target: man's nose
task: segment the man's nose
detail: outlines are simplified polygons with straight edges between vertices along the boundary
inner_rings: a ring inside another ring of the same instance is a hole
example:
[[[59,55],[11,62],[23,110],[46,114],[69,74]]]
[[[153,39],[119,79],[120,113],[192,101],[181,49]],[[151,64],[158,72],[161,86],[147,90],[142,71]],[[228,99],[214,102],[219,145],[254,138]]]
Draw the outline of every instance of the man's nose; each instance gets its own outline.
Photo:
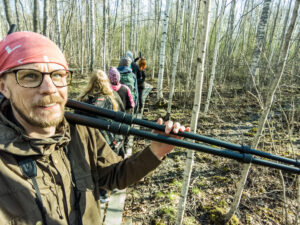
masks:
[[[40,86],[40,90],[42,94],[54,93],[58,90],[57,89],[52,80],[50,76],[48,75],[44,75],[44,77],[41,85]]]

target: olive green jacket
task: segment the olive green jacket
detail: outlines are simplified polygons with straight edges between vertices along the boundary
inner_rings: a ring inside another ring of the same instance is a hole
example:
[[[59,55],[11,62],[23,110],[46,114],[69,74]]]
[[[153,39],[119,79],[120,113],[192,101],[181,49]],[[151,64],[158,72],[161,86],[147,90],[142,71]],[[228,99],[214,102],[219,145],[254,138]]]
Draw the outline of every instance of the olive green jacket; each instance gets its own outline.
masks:
[[[1,102],[0,123],[0,224],[42,224],[42,214],[36,202],[36,194],[32,179],[24,177],[18,163],[17,158],[30,157],[35,160],[37,167],[37,174],[36,178],[46,213],[47,224],[67,224],[74,225],[78,224],[78,216],[81,215],[83,225],[102,224],[99,199],[99,187],[111,190],[115,188],[122,189],[136,182],[159,165],[161,161],[156,158],[149,148],[123,160],[111,150],[98,130],[82,126],[70,124],[65,120],[57,130],[55,136],[44,139],[36,139],[28,137],[23,128],[11,119],[11,111],[8,100]],[[77,206],[74,191],[75,185],[80,196]]]

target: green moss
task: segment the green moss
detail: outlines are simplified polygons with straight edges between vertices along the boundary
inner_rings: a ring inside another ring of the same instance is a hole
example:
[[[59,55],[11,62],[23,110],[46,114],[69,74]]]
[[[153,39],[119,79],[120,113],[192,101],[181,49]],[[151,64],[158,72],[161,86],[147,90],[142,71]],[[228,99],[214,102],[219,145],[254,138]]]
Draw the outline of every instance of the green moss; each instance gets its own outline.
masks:
[[[159,209],[159,214],[164,217],[166,217],[171,221],[175,221],[175,208],[171,206],[166,206]]]
[[[160,192],[155,193],[155,197],[157,198],[161,198],[164,197],[164,193],[163,193],[159,191]]]
[[[222,176],[213,176],[212,179],[216,182],[225,182],[225,183],[229,182],[229,178]]]
[[[223,207],[214,206],[213,208],[207,208],[209,207],[204,208],[205,210],[208,214],[209,218],[212,223],[212,224],[219,225],[224,225],[224,217],[226,214],[226,209]],[[240,221],[239,220],[236,215],[233,215],[229,222],[226,223],[226,225],[238,225]],[[226,204],[227,206],[227,203]]]
[[[192,193],[196,195],[199,195],[201,192],[201,190],[195,187],[192,188]]]
[[[179,199],[179,194],[172,191],[168,193],[167,196],[170,201],[175,201]]]
[[[182,182],[178,181],[177,179],[173,179],[172,183],[169,185],[177,187],[179,189],[181,189],[182,185]]]
[[[223,166],[225,167],[221,167],[222,172],[229,172],[231,169],[227,166]]]
[[[188,217],[184,218],[184,225],[192,225],[197,224],[195,217]]]

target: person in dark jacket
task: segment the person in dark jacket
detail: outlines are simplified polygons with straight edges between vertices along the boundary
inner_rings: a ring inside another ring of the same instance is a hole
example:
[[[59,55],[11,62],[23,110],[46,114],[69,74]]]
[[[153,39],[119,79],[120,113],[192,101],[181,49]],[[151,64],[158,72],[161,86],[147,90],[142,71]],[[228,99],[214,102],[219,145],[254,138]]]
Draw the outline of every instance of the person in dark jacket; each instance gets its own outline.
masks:
[[[65,106],[68,99],[68,86],[72,79],[72,73],[63,54],[56,44],[46,37],[37,33],[29,32],[15,32],[5,37],[0,43],[0,92],[3,96],[0,100],[0,200],[0,224],[16,224],[20,225],[35,224],[70,224],[74,225],[85,224],[102,224],[99,200],[99,187],[111,190],[115,188],[123,189],[130,185],[135,183],[157,167],[168,153],[175,148],[171,145],[151,141],[150,146],[123,160],[110,147],[97,129],[68,122],[64,116]],[[155,132],[168,136],[172,130],[176,133],[187,130],[178,123],[167,121],[165,125],[165,132]],[[162,119],[158,119],[158,124],[163,124]]]
[[[138,57],[134,59],[132,52],[128,50],[127,52],[126,50],[125,56],[129,58],[131,61],[130,68],[131,68],[133,73],[137,76],[137,75],[139,71],[139,67],[136,62],[139,60],[139,57]]]
[[[118,93],[123,103],[124,107],[127,112],[135,107],[135,105],[133,97],[129,88],[129,87],[124,84],[121,84],[120,81],[120,74],[118,70],[114,67],[110,67],[109,72],[109,78],[111,85],[112,89]]]
[[[135,103],[135,107],[137,107],[138,103],[138,92],[137,79],[135,74],[133,73],[131,68],[130,67],[131,60],[127,57],[122,57],[124,58],[121,58],[119,65],[117,69],[119,71],[120,75],[120,83],[124,84],[129,87]]]
[[[138,89],[139,97],[139,105],[138,110],[140,113],[143,107],[143,101],[142,99],[143,95],[143,91],[145,87],[145,79],[146,75],[145,74],[145,70],[147,66],[146,63],[146,59],[144,58],[140,58],[138,62],[139,70],[137,74]]]

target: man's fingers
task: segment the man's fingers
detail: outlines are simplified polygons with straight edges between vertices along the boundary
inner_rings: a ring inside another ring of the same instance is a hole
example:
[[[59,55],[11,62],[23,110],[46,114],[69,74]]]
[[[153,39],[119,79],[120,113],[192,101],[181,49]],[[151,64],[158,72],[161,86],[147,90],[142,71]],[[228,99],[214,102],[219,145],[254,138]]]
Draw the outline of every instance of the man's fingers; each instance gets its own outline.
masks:
[[[170,133],[173,128],[173,121],[168,121],[166,122],[165,123],[165,133],[168,134]]]
[[[158,124],[162,125],[163,123],[163,119],[161,118],[160,117],[157,121]]]

